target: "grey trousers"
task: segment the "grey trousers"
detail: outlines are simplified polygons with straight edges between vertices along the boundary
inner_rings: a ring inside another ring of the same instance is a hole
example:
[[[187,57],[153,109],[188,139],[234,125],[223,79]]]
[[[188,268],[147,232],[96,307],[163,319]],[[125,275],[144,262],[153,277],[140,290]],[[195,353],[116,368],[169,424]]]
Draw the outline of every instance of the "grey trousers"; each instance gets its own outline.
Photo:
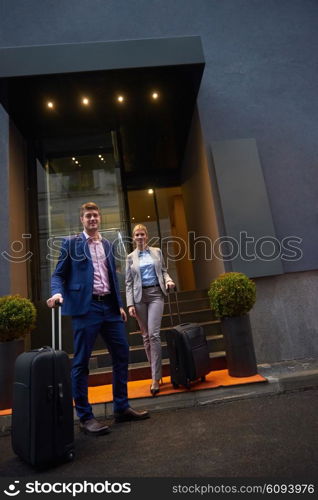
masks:
[[[147,288],[142,289],[142,298],[141,302],[135,304],[135,308],[138,322],[141,330],[146,355],[151,367],[152,379],[155,380],[160,380],[162,376],[162,355],[160,335],[160,329],[164,306],[164,296],[159,286],[155,287]]]

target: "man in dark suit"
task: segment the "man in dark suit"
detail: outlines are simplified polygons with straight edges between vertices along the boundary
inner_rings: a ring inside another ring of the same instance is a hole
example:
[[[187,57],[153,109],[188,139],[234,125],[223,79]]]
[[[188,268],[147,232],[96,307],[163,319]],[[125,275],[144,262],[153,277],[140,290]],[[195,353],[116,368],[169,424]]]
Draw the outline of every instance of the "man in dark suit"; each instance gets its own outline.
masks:
[[[88,388],[89,360],[97,335],[100,333],[107,346],[112,357],[113,369],[113,394],[115,422],[119,422],[144,419],[149,417],[148,411],[137,411],[129,406],[127,394],[128,364],[129,350],[124,323],[127,319],[121,299],[116,273],[115,262],[110,242],[100,236],[99,230],[101,217],[98,206],[91,201],[81,206],[80,217],[83,227],[83,233],[67,238],[62,242],[61,253],[56,268],[52,276],[51,285],[52,296],[47,301],[48,307],[54,307],[57,301],[62,303],[62,314],[72,316],[72,325],[74,337],[74,357],[72,367],[72,386],[77,414],[80,420],[80,429],[89,434],[99,435],[109,432],[109,428],[105,422],[98,422],[94,417],[91,406],[88,400]]]

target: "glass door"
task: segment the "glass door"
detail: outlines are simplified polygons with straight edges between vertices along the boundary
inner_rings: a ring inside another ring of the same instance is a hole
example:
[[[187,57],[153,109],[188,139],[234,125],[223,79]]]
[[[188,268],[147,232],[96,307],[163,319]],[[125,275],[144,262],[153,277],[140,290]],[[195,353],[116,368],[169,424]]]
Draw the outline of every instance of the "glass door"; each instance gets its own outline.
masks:
[[[125,211],[120,166],[117,160],[115,147],[110,147],[88,152],[75,151],[70,154],[50,157],[44,164],[37,160],[38,207],[39,221],[41,292],[42,300],[49,296],[51,275],[58,259],[60,243],[65,236],[74,235],[82,231],[79,215],[80,206],[85,202],[92,201],[98,205],[101,211],[101,234],[115,244],[117,268],[121,289],[124,289],[124,278],[126,250],[124,244],[126,233]]]

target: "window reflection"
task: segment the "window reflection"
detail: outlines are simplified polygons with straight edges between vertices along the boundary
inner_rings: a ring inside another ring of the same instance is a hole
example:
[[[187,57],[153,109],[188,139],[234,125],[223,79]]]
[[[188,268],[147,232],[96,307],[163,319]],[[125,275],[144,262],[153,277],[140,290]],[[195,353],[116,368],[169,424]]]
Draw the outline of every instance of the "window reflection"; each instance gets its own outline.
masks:
[[[124,285],[124,265],[126,249],[124,243],[126,235],[124,224],[124,209],[120,170],[115,161],[113,150],[101,150],[85,155],[72,153],[72,155],[49,159],[45,165],[37,161],[38,189],[38,200],[40,243],[41,280],[41,295],[44,300],[49,295],[50,287],[50,276],[56,264],[59,254],[58,250],[63,237],[76,234],[82,231],[79,215],[80,206],[87,201],[94,201],[101,209],[101,232],[106,238],[115,243],[117,269],[122,289]]]

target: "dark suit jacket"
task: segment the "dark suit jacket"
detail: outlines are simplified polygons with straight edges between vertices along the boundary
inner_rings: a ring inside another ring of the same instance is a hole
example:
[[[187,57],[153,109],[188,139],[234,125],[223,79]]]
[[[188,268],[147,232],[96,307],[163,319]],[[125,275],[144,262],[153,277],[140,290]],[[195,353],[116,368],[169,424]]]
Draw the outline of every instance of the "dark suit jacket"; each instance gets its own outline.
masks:
[[[51,283],[51,294],[61,293],[64,299],[62,309],[62,314],[74,316],[87,314],[92,299],[93,289],[93,276],[94,270],[88,243],[83,232],[81,234],[64,239],[61,248],[61,253],[55,270],[52,276]],[[102,241],[104,247],[108,272],[112,294],[118,307],[118,309],[123,306],[120,294],[118,282],[116,274],[115,262],[111,245],[109,241],[103,238]]]

